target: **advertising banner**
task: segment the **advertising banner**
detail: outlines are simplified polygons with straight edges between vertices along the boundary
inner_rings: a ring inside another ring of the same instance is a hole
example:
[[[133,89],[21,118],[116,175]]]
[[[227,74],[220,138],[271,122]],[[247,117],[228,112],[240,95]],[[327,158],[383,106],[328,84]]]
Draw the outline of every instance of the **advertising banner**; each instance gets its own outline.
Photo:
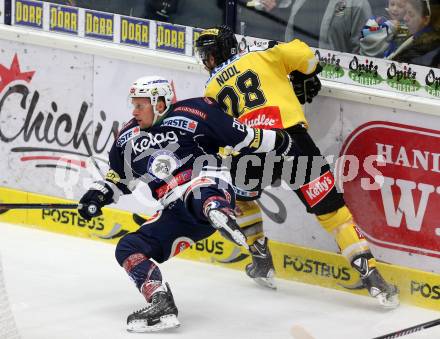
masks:
[[[159,22],[157,22],[156,27],[156,49],[158,50],[170,52],[185,55],[186,49],[186,27],[177,25],[170,24]]]
[[[111,42],[190,56],[194,55],[194,42],[200,34],[201,29],[153,21],[114,14],[32,0],[14,0],[14,24],[59,33],[64,33]],[[400,64],[392,61],[313,48],[316,56],[322,63],[324,68],[320,75],[323,79],[370,88],[430,98],[440,98],[440,73],[439,69],[407,64]],[[251,50],[268,48],[268,40],[237,35],[240,54]],[[50,15],[45,15],[44,11],[49,11]]]
[[[86,37],[99,39],[107,41],[113,41],[114,37],[114,14],[107,13],[89,10],[85,10],[84,32],[84,36]]]
[[[26,0],[15,0],[15,9],[13,17],[13,21],[15,25],[30,27],[32,28],[43,29],[43,7],[44,3],[40,1]]]
[[[323,63],[324,68],[320,76],[324,79],[371,88],[379,89],[430,98],[440,98],[440,74],[439,69],[415,65],[401,64],[393,61],[343,53],[327,50],[315,49],[315,56]]]
[[[120,42],[123,44],[146,47],[146,48],[150,48],[150,26],[151,24],[149,20],[140,19],[131,17],[121,16],[120,25]]]
[[[380,246],[412,253],[417,253],[440,258],[440,228],[438,223],[440,212],[437,207],[440,203],[440,150],[438,146],[440,142],[440,130],[434,130],[383,121],[372,121],[360,126],[349,135],[340,154],[347,156],[354,156],[362,165],[353,179],[344,183],[345,198],[352,208],[356,220],[362,225],[362,229],[368,240]],[[370,202],[366,207],[365,200]]]
[[[439,159],[438,140],[440,129],[435,129],[439,125],[437,116],[370,105],[361,105],[347,101],[340,101],[344,122],[341,126],[341,134],[344,142],[339,155],[341,156],[337,170],[340,185],[347,203],[362,231],[370,243],[377,257],[389,262],[434,272],[440,272],[438,261],[440,242],[437,219],[439,196],[437,189],[439,185]]]
[[[50,4],[50,19],[49,30],[54,32],[65,33],[76,35],[78,35],[79,29],[79,9],[75,7],[62,6],[54,4]]]
[[[21,44],[16,42],[1,40],[3,52],[0,56],[0,134],[0,152],[7,155],[8,161],[3,161],[0,165],[3,185],[30,191],[65,197],[76,197],[83,188],[65,184],[76,181],[84,176],[82,169],[90,167],[86,161],[89,154],[104,155],[106,141],[113,132],[103,128],[99,115],[93,124],[93,57],[89,55],[72,53],[66,51]]]

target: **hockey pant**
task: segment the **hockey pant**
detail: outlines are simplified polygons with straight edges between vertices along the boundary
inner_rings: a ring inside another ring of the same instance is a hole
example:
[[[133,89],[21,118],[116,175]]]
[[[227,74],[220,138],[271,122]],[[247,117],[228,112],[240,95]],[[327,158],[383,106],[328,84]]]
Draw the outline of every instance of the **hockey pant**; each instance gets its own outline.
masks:
[[[197,241],[207,238],[216,231],[207,220],[203,212],[203,206],[205,202],[215,200],[226,207],[234,208],[234,192],[231,186],[224,187],[212,186],[198,187],[197,191],[191,192],[183,199],[176,200],[143,225],[136,232],[129,233],[120,239],[116,247],[115,255],[119,265],[124,268],[139,290],[149,302],[153,293],[161,286],[162,278],[159,268],[155,263],[161,263],[180,253]]]

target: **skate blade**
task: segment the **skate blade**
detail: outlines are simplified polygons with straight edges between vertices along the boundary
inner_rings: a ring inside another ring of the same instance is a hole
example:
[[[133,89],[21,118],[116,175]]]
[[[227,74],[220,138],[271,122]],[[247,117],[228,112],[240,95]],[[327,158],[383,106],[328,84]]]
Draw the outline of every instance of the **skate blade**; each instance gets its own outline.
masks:
[[[387,297],[386,293],[381,293],[375,297],[379,301],[380,305],[384,307],[384,308],[393,309],[398,307],[400,303],[398,294],[397,294],[390,296]]]
[[[259,285],[263,287],[268,288],[275,290],[277,289],[277,287],[273,278],[253,278],[254,281]]]
[[[249,249],[245,236],[239,231],[237,230],[233,230],[229,227],[227,223],[228,221],[228,217],[221,212],[215,210],[210,212],[209,219],[210,219],[217,229],[222,229],[226,230],[236,243],[242,246],[247,249]]]
[[[148,326],[147,322],[143,320],[137,320],[133,321],[127,325],[127,331],[132,332],[139,333],[152,332],[156,332],[168,329],[180,327],[180,323],[175,314],[171,314],[169,315],[165,315],[160,318],[160,322],[152,326]]]

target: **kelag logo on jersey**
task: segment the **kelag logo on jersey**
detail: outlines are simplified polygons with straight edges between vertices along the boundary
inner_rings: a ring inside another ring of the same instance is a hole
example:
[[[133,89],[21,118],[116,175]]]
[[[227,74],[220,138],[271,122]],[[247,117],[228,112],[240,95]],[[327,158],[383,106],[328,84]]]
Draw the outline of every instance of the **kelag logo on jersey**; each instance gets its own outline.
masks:
[[[163,121],[162,125],[167,126],[175,127],[192,133],[195,133],[196,127],[197,129],[198,122],[195,121],[191,119],[184,117],[177,117],[173,118],[168,118]]]
[[[440,229],[439,225],[440,211],[438,207],[440,203],[440,155],[439,151],[440,131],[382,121],[373,121],[362,125],[355,129],[345,142],[340,154],[355,156],[360,164],[353,180],[343,182],[344,197],[366,238],[378,246],[440,258]]]
[[[178,137],[174,131],[170,131],[165,133],[157,133],[153,134],[148,132],[144,137],[141,137],[136,140],[131,140],[133,152],[137,155],[145,151],[151,147],[157,146],[162,147],[165,142],[169,144],[178,142]]]
[[[137,126],[130,129],[125,132],[119,137],[117,141],[117,145],[118,147],[122,147],[127,141],[140,134],[140,128],[141,127]]]

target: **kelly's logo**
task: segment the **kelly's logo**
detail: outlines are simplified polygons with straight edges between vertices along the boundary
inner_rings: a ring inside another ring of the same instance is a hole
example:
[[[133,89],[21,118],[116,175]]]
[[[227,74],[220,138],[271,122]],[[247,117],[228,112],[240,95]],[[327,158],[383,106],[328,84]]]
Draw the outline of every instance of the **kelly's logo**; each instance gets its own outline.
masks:
[[[323,175],[309,183],[305,185],[301,186],[301,191],[306,200],[310,207],[314,206],[321,201],[324,197],[328,195],[335,185],[335,181],[333,176],[331,172],[327,171]]]

